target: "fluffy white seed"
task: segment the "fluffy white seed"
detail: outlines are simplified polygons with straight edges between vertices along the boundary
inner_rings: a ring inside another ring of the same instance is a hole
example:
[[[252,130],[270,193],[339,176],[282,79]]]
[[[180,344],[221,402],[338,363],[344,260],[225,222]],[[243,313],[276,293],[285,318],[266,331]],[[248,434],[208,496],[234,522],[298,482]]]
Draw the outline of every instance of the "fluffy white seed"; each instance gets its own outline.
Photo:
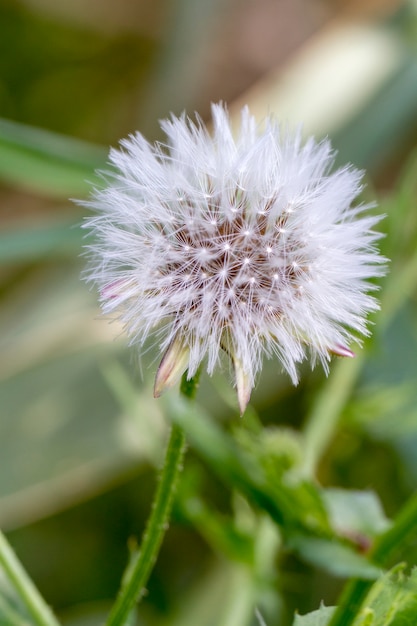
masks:
[[[85,223],[96,239],[89,247],[91,263],[86,277],[98,285],[104,312],[118,315],[134,343],[142,346],[147,337],[157,334],[164,357],[156,382],[157,395],[187,368],[191,378],[204,360],[209,374],[217,365],[221,348],[229,354],[234,364],[241,411],[246,405],[264,356],[276,355],[296,384],[298,363],[310,354],[313,363],[320,359],[326,370],[330,354],[353,356],[348,344],[366,334],[366,315],[378,307],[367,280],[384,273],[384,264],[374,245],[379,236],[373,229],[379,218],[365,215],[366,208],[351,205],[361,190],[361,173],[349,166],[330,172],[334,156],[329,142],[301,141],[300,133],[283,132],[272,117],[259,128],[247,108],[243,109],[240,134],[233,140],[227,113],[221,105],[212,105],[214,136],[210,136],[200,121],[195,123],[183,116],[162,122],[167,137],[166,148],[150,145],[139,133],[121,142],[121,150],[111,150],[110,161],[116,173],[107,175],[107,188],[95,191],[87,205],[97,213]],[[179,353],[181,364],[175,368],[175,359]]]

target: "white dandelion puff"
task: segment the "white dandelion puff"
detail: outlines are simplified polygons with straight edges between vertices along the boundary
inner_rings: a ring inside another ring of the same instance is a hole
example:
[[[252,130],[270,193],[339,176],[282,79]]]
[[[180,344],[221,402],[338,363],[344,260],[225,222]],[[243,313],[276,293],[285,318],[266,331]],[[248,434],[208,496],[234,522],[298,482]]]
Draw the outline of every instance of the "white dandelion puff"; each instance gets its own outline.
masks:
[[[246,107],[242,112],[241,129],[234,140],[227,112],[222,105],[213,105],[213,134],[209,133],[200,120],[194,122],[184,116],[162,121],[167,143],[151,145],[138,133],[121,142],[121,150],[110,150],[110,161],[116,171],[106,175],[107,187],[95,191],[87,204],[96,214],[85,223],[96,239],[89,247],[91,263],[86,277],[99,286],[103,312],[119,317],[132,341],[140,347],[151,335],[158,343],[163,356],[155,381],[155,395],[176,384],[185,370],[192,378],[203,362],[211,375],[223,349],[233,362],[241,413],[246,407],[264,356],[276,356],[296,384],[298,364],[309,355],[313,364],[319,359],[327,372],[330,355],[353,356],[349,344],[367,333],[366,314],[378,308],[369,280],[385,273],[384,261],[374,246],[380,235],[372,229],[381,218],[365,214],[369,206],[352,205],[361,190],[362,173],[350,166],[331,172],[334,156],[329,142],[302,141],[300,132],[283,131],[272,117],[259,128]]]

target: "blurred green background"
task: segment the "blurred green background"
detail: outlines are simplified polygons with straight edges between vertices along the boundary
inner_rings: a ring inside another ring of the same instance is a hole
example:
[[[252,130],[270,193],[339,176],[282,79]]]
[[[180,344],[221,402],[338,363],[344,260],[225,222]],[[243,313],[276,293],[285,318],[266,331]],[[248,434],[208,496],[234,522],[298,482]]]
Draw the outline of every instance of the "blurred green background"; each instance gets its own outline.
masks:
[[[355,25],[381,35],[392,65],[371,90],[372,77],[350,89],[355,105],[330,129],[322,115],[320,134],[329,134],[341,163],[349,161],[368,170],[366,200],[379,197],[386,235],[380,246],[392,262],[381,293],[383,313],[375,317],[374,339],[368,342],[353,373],[338,361],[328,381],[322,371],[306,369],[297,389],[269,361],[255,392],[252,409],[237,427],[249,431],[257,424],[299,429],[314,412],[327,407],[333,425],[319,457],[318,476],[322,484],[377,491],[387,515],[393,516],[417,482],[417,331],[416,316],[417,252],[417,6],[415,2],[333,2],[329,0],[214,0],[102,1],[0,0],[0,331],[0,523],[32,577],[65,624],[84,626],[98,623],[115,595],[128,554],[129,538],[140,536],[155,486],[155,469],[161,460],[167,430],[160,403],[152,399],[152,380],[157,358],[155,350],[138,364],[118,326],[99,318],[95,295],[80,281],[83,213],[69,198],[83,198],[97,179],[94,170],[105,165],[108,146],[136,129],[152,140],[159,137],[158,119],[185,109],[208,119],[211,101],[255,101],[260,92],[246,91],[265,75],[273,77],[259,88],[271,111],[281,112],[272,95],[271,83],[288,95],[294,84],[279,84],[281,75],[291,67],[298,91],[312,78],[296,70],[300,52],[310,58],[310,42],[325,41],[328,33]],[[139,624],[217,626],[219,610],[245,582],[245,550],[263,550],[254,544],[253,515],[241,497],[231,492],[191,448],[188,455],[172,523],[139,613]],[[261,531],[273,548],[257,570],[256,593],[268,626],[290,623],[295,607],[302,613],[334,601],[341,581],[293,556],[277,552],[280,540],[274,529]],[[236,403],[227,372],[202,381],[198,401],[230,430],[236,429]],[[325,99],[334,85],[317,85]],[[249,614],[237,624],[257,623]],[[408,555],[416,563],[416,545]]]

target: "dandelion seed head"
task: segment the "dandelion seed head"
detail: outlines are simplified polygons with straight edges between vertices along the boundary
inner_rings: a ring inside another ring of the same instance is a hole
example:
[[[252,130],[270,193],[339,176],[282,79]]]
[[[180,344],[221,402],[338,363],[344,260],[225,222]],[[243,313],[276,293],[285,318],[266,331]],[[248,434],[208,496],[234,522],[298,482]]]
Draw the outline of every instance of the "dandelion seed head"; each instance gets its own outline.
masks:
[[[361,190],[362,173],[349,166],[331,172],[334,156],[329,142],[302,141],[300,133],[284,132],[272,117],[259,128],[247,108],[243,109],[240,132],[234,140],[226,110],[220,105],[213,105],[213,135],[209,134],[201,121],[174,117],[162,123],[167,144],[151,146],[139,133],[122,141],[120,150],[112,150],[109,157],[116,173],[108,175],[106,189],[95,191],[87,205],[96,211],[86,224],[96,241],[89,246],[91,262],[87,277],[99,286],[103,310],[120,318],[133,342],[142,345],[149,336],[157,337],[164,356],[156,386],[162,389],[161,376],[170,382],[174,356],[191,378],[204,361],[209,375],[216,368],[222,348],[234,363],[241,409],[247,402],[264,357],[276,356],[295,384],[298,380],[297,364],[310,355],[312,362],[321,361],[326,368],[330,353],[351,357],[350,343],[367,334],[366,315],[378,307],[367,279],[384,274],[384,265],[374,245],[379,236],[373,229],[379,218],[366,214],[367,207],[352,204]]]

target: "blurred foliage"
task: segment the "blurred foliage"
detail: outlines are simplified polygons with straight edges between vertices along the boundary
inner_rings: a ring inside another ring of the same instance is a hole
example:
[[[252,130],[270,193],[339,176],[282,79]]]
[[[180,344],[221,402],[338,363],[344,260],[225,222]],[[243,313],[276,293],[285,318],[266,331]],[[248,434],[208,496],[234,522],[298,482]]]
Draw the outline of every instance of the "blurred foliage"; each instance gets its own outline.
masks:
[[[417,611],[417,570],[413,569],[409,577],[404,571],[404,565],[399,565],[381,577],[374,585],[365,599],[363,607],[354,622],[352,626],[390,626],[395,624],[404,625],[414,623]],[[296,616],[293,626],[327,626],[334,612],[334,608],[322,606],[319,610],[303,616]]]
[[[255,606],[268,626],[291,624],[296,609],[295,626],[328,625],[343,579],[352,576],[367,578],[371,587],[355,626],[383,626],[415,622],[416,573],[397,566],[380,578],[380,566],[367,555],[374,539],[390,528],[391,519],[414,490],[417,478],[416,313],[417,262],[417,115],[416,13],[411,2],[388,24],[401,38],[405,59],[399,70],[349,123],[332,136],[341,160],[369,168],[376,188],[365,192],[367,199],[380,190],[384,254],[391,259],[389,275],[382,284],[380,313],[374,317],[374,334],[354,361],[336,361],[327,380],[322,372],[305,370],[301,385],[294,389],[269,361],[244,420],[237,419],[234,392],[224,374],[202,379],[198,402],[204,409],[190,410],[172,395],[160,403],[152,400],[152,372],[158,355],[150,349],[143,372],[127,349],[119,327],[97,319],[96,297],[80,282],[82,235],[80,210],[65,199],[84,195],[90,183],[101,184],[93,170],[105,166],[106,150],[102,148],[146,120],[156,87],[155,68],[176,70],[175,53],[151,31],[110,32],[48,17],[23,2],[0,3],[0,104],[3,120],[0,124],[0,173],[6,221],[0,236],[1,283],[0,442],[0,523],[38,587],[66,625],[85,626],[101,623],[114,596],[128,555],[128,539],[140,536],[149,508],[167,431],[164,414],[184,425],[190,444],[170,530],[138,615],[138,625],[180,626],[256,626]],[[29,623],[9,584],[1,577],[0,625]],[[407,539],[397,555],[411,566],[417,563],[416,541]],[[179,106],[178,94],[168,95],[162,106]],[[183,102],[191,101],[199,82],[191,84]],[[187,2],[171,6],[171,11],[186,11]],[[204,66],[199,66],[198,82],[204,74]]]
[[[127,113],[132,117],[140,99],[140,85],[145,86],[153,57],[156,51],[156,43],[151,36],[138,33],[107,34],[89,27],[54,19],[41,11],[31,10],[22,2],[7,0],[0,4],[1,37],[0,42],[0,99],[2,115],[21,122],[75,135],[94,141],[100,139],[106,143],[115,141],[128,130],[122,116]]]

